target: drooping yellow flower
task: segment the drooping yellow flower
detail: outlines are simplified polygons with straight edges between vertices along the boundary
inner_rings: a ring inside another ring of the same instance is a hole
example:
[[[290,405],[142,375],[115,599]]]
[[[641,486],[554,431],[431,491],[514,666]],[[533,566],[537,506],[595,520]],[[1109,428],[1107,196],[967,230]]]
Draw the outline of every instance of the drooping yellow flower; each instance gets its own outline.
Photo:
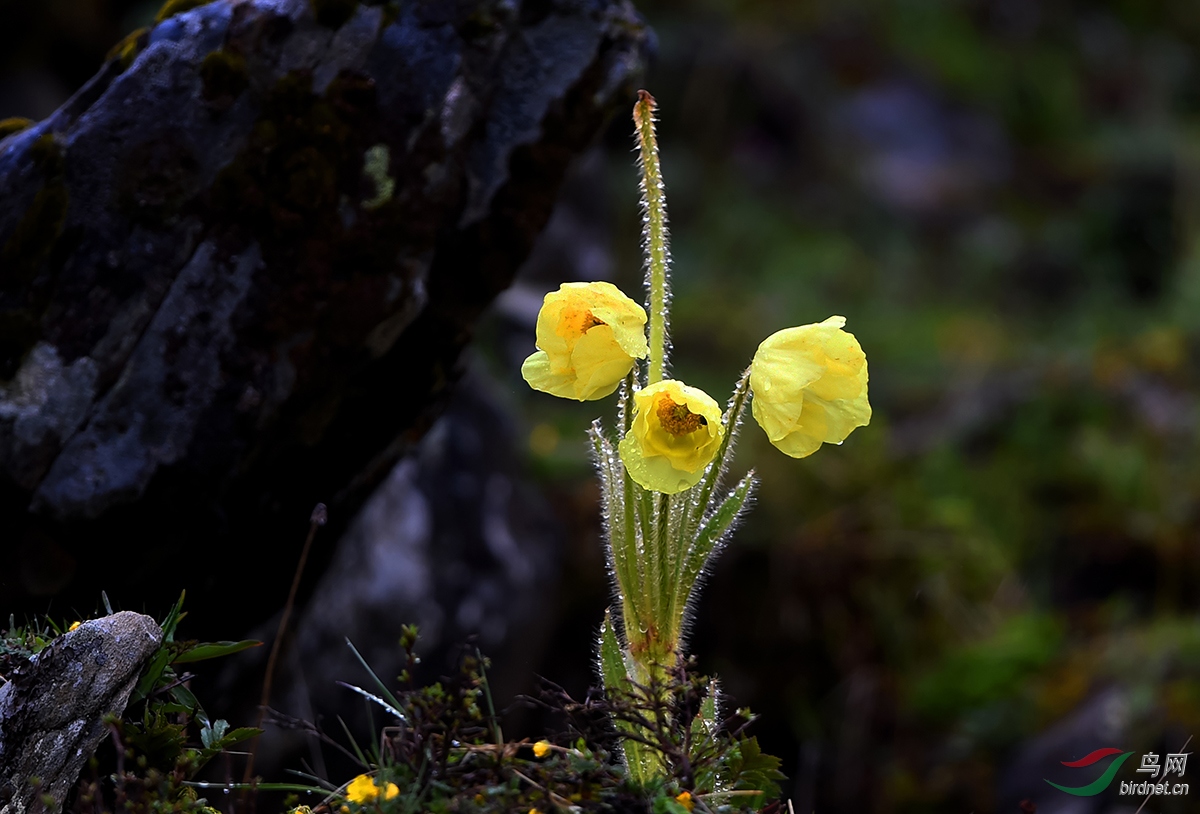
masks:
[[[786,329],[773,334],[761,343],[751,365],[750,386],[753,393],[752,413],[774,446],[792,457],[802,458],[812,454],[824,443],[840,444],[856,427],[866,426],[872,416],[867,394],[868,376],[866,357],[855,337],[843,330],[846,320],[841,316],[832,316],[823,322]]]
[[[690,792],[685,790],[675,797],[676,802],[677,802],[690,812],[694,810],[695,802]]]
[[[668,494],[676,493],[696,485],[719,449],[724,433],[721,410],[717,403],[703,391],[674,380],[663,380],[634,393],[634,414],[631,427],[618,446],[620,456],[633,480],[646,489]]]
[[[346,798],[351,802],[361,804],[375,801],[381,794],[385,800],[394,798],[400,793],[396,784],[389,782],[382,789],[377,785],[371,776],[364,774],[356,777],[348,786],[346,790]]]
[[[549,742],[545,740],[541,740],[532,745],[533,751],[536,758],[544,758],[551,750],[551,746]]]
[[[527,358],[522,367],[522,376],[532,388],[558,396],[582,401],[598,399],[611,394],[634,365],[634,360],[645,357],[649,351],[645,335],[646,311],[609,282],[563,283],[559,290],[546,295],[537,319],[536,344],[539,350]]]

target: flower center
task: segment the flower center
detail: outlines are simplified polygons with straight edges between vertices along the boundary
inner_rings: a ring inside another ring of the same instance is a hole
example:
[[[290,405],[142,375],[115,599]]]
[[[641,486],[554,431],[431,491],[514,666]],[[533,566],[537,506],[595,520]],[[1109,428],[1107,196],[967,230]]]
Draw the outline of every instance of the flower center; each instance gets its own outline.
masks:
[[[685,435],[695,431],[702,426],[707,426],[707,420],[701,415],[693,413],[684,405],[677,404],[668,397],[664,397],[659,401],[656,412],[662,427],[670,433],[677,436]]]
[[[606,324],[601,320],[595,317],[590,310],[582,308],[566,308],[560,318],[559,334],[569,339],[577,339],[585,334],[593,327]]]

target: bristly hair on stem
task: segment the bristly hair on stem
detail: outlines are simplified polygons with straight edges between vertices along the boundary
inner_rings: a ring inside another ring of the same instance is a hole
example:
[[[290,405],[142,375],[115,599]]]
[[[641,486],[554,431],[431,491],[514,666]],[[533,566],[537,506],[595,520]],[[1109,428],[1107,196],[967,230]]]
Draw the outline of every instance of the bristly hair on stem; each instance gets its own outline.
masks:
[[[657,103],[647,90],[638,90],[639,100],[633,109],[641,175],[640,186],[643,217],[643,248],[646,260],[646,279],[650,322],[648,384],[653,384],[664,379],[667,372],[669,287],[668,283],[670,260],[665,193],[654,126]]]

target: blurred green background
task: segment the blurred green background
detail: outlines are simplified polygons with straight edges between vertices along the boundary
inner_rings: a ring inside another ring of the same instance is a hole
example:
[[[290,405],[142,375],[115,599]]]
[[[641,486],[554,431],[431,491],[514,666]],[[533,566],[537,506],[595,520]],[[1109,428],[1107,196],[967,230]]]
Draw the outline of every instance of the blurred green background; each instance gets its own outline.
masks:
[[[659,37],[659,56],[645,83],[660,102],[660,137],[674,239],[674,372],[722,401],[761,340],[775,330],[843,314],[868,355],[874,420],[842,444],[797,462],[772,449],[754,423],[743,428],[737,465],[761,476],[757,504],[716,567],[697,607],[692,643],[703,670],[719,674],[732,697],[763,714],[756,728],[765,749],[783,757],[796,812],[1018,812],[1024,799],[1046,812],[1133,812],[1140,799],[1067,797],[1042,782],[1084,783],[1055,767],[1099,747],[1171,753],[1200,730],[1200,246],[1200,12],[1193,0],[1010,0],[855,2],[784,0],[642,0],[637,4]],[[570,531],[565,586],[546,610],[559,621],[552,647],[537,671],[574,688],[590,681],[591,638],[607,596],[584,427],[613,404],[574,405],[525,390],[495,321],[482,334],[486,356],[528,422],[530,463]],[[0,115],[44,116],[98,66],[106,49],[159,5],[79,0],[49,2],[35,19],[28,4],[0,3]],[[634,297],[640,289],[639,228],[630,123],[615,122],[586,180],[613,280]],[[1146,811],[1200,811],[1200,782],[1189,798],[1153,800]]]

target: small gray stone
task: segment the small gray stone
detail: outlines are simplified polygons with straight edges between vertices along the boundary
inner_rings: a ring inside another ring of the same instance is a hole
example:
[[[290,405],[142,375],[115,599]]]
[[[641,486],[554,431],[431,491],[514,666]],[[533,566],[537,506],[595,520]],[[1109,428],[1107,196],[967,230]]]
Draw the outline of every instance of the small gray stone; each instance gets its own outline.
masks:
[[[132,612],[123,612],[86,622],[55,640],[0,689],[0,814],[23,814],[35,811],[60,811],[83,766],[105,737],[104,715],[123,712],[143,666],[162,643],[162,632],[152,618]],[[55,800],[54,806],[46,807],[41,800],[47,794]],[[36,788],[28,782],[32,776],[41,780]]]

